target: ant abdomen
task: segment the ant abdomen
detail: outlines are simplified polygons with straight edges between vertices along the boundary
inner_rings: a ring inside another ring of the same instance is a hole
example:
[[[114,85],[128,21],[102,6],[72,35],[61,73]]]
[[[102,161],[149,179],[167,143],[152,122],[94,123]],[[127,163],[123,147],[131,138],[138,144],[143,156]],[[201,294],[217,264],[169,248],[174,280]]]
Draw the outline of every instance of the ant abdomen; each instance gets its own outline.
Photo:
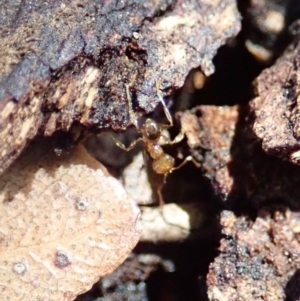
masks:
[[[158,174],[162,174],[165,175],[171,173],[174,167],[175,161],[173,157],[165,153],[164,153],[158,158],[153,160],[152,166],[154,171]]]

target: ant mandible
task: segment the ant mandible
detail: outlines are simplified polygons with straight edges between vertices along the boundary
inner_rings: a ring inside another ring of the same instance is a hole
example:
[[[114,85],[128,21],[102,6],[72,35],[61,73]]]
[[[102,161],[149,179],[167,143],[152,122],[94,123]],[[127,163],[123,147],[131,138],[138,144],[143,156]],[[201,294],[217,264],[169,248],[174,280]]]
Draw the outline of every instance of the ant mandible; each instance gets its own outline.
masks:
[[[187,156],[180,165],[175,167],[175,159],[164,151],[159,141],[162,137],[165,141],[164,145],[170,145],[178,143],[185,137],[181,131],[172,141],[162,133],[164,129],[170,129],[173,125],[173,120],[169,111],[164,101],[158,82],[156,82],[156,87],[158,98],[163,107],[164,112],[170,124],[163,124],[159,123],[148,117],[142,126],[138,126],[138,120],[132,108],[132,100],[130,94],[130,88],[128,84],[125,84],[126,94],[128,104],[130,120],[136,128],[138,133],[142,136],[135,140],[127,147],[117,139],[113,138],[117,146],[126,151],[131,151],[139,141],[143,141],[146,151],[152,159],[152,167],[155,172],[164,176],[163,182],[160,186],[157,191],[159,199],[159,204],[163,205],[164,203],[162,195],[162,190],[163,186],[166,182],[167,176],[187,163],[187,162],[192,161],[198,166],[198,165],[191,156]]]

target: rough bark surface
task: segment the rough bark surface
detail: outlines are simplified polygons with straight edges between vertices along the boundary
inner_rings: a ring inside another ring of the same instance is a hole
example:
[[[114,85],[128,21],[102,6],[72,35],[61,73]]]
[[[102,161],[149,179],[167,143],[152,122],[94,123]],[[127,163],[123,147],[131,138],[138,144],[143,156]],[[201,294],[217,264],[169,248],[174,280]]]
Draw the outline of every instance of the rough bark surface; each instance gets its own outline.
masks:
[[[300,164],[300,159],[299,108],[299,70],[300,58],[299,54],[300,44],[296,44],[291,46],[284,55],[278,60],[274,66],[264,70],[257,80],[257,89],[258,97],[253,100],[251,105],[255,118],[253,129],[255,133],[262,141],[262,148],[268,153],[285,159],[297,164]]]
[[[269,210],[264,211],[262,210],[255,222],[247,221],[246,217],[237,217],[232,213],[228,211],[223,211],[221,217],[221,223],[223,230],[224,237],[221,241],[220,249],[220,253],[210,266],[209,273],[207,277],[208,293],[209,299],[217,301],[258,300],[274,301],[291,300],[299,300],[300,295],[299,290],[299,266],[300,262],[299,251],[300,247],[299,230],[299,212],[274,210],[272,214]]]
[[[267,204],[274,203],[288,206],[296,210],[299,210],[300,189],[299,166],[282,160],[273,156],[266,154],[262,148],[261,143],[254,134],[252,129],[253,123],[252,113],[248,106],[224,106],[220,107],[208,105],[203,105],[196,108],[196,113],[199,117],[193,116],[194,122],[186,118],[191,114],[187,111],[182,115],[181,120],[184,129],[187,127],[186,122],[190,125],[199,124],[187,133],[188,143],[192,149],[192,154],[201,163],[201,167],[207,177],[209,178],[215,192],[228,207],[233,210],[240,210],[247,214],[253,211],[255,212]],[[276,124],[272,127],[278,129]]]
[[[129,83],[133,101],[141,109],[147,112],[152,111],[157,103],[155,81],[160,80],[162,89],[181,85],[190,68],[200,66],[207,75],[211,74],[214,70],[212,59],[220,46],[240,31],[240,20],[235,1],[174,1],[168,0],[154,1],[69,1],[3,1],[0,10],[0,97],[1,119],[0,130],[1,148],[0,173],[6,168],[37,133],[49,135],[58,130],[68,131],[75,122],[99,130],[104,128],[123,129],[130,123],[124,83]]]

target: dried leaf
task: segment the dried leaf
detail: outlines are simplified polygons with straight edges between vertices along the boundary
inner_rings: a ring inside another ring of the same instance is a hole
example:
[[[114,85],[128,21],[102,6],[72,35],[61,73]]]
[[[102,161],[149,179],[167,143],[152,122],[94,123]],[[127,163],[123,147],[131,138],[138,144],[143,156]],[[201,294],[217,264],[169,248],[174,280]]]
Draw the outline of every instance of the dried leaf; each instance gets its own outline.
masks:
[[[120,184],[114,179],[110,177],[102,166],[87,154],[82,146],[78,146],[72,154],[57,157],[49,145],[43,142],[40,148],[41,143],[35,143],[34,147],[29,148],[5,173],[0,179],[0,288],[1,300],[10,301],[71,301],[79,294],[89,289],[100,277],[113,271],[127,256],[139,239],[140,231],[136,224],[139,211],[133,202],[127,195]]]

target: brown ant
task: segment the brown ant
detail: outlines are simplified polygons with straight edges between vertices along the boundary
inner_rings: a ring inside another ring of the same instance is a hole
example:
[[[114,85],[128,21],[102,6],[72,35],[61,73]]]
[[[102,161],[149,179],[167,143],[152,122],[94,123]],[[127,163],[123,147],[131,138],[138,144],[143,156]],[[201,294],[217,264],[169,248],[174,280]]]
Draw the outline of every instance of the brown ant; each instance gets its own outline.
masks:
[[[125,85],[129,110],[130,120],[142,136],[135,140],[127,147],[122,143],[113,137],[114,140],[117,146],[126,151],[129,151],[134,148],[138,141],[143,141],[145,146],[146,151],[152,159],[152,169],[158,174],[164,175],[164,180],[157,191],[160,205],[164,204],[162,193],[163,186],[166,182],[167,176],[187,163],[192,160],[196,166],[200,165],[190,156],[186,157],[182,163],[175,167],[175,159],[170,155],[165,153],[159,142],[162,137],[165,141],[164,145],[171,145],[180,142],[184,137],[183,133],[181,132],[176,136],[174,140],[171,140],[162,133],[164,129],[170,129],[173,125],[173,120],[167,107],[163,99],[158,82],[156,82],[157,95],[163,107],[166,116],[170,124],[161,124],[148,117],[142,126],[138,126],[138,120],[132,108],[132,101],[128,84]]]

